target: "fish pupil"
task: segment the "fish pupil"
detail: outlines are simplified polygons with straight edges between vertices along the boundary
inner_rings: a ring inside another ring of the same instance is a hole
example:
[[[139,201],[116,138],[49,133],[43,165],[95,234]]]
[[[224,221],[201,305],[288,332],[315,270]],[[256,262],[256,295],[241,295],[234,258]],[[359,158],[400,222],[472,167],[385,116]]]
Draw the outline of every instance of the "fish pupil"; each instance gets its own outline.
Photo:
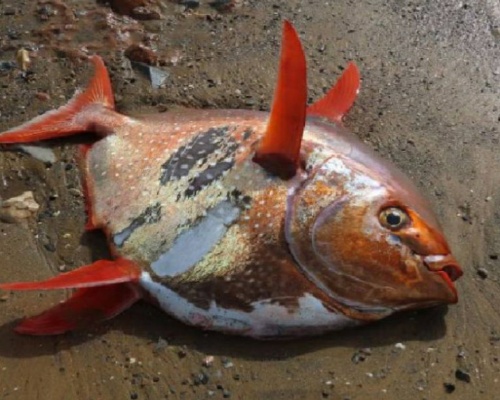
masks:
[[[387,216],[387,223],[392,226],[396,226],[400,224],[401,222],[401,216],[395,213],[389,213]]]

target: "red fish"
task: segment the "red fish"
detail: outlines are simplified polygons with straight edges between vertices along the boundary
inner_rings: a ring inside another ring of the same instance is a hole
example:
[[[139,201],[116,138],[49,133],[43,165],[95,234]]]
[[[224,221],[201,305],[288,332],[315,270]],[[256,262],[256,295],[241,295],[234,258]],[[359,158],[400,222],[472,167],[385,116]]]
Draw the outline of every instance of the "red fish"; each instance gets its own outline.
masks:
[[[37,141],[89,131],[102,137],[83,151],[81,166],[88,211],[88,230],[101,229],[106,233],[114,259],[99,261],[41,282],[2,283],[3,290],[32,290],[77,289],[67,301],[39,315],[26,319],[15,329],[18,333],[36,335],[60,334],[97,321],[110,319],[142,298],[153,300],[167,313],[188,324],[208,329],[260,338],[314,334],[378,320],[398,311],[455,303],[458,297],[453,281],[463,275],[430,208],[411,182],[399,171],[355,138],[341,124],[341,119],[353,104],[361,83],[357,67],[351,62],[331,90],[321,99],[307,108],[306,61],[300,41],[292,25],[285,21],[277,87],[270,113],[239,110],[195,110],[132,118],[115,112],[111,84],[102,59],[93,55],[95,74],[86,91],[75,96],[68,104],[0,135],[1,144]]]

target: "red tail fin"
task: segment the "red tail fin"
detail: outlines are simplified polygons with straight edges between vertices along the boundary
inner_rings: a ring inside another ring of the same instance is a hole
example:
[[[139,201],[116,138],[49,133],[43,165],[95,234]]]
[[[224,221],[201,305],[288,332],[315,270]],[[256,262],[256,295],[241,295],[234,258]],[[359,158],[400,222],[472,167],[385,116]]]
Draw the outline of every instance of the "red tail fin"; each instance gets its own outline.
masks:
[[[74,288],[78,289],[69,299],[37,316],[25,319],[15,330],[20,334],[39,335],[52,335],[59,334],[93,323],[109,319],[128,308],[142,297],[137,283],[141,273],[140,267],[131,261],[123,258],[112,260],[100,260],[94,263],[40,282],[27,282],[0,284],[0,289],[7,290],[45,290]]]
[[[77,94],[65,105],[55,110],[46,113],[18,127],[12,129],[0,134],[0,143],[12,143],[31,142],[60,137],[89,130],[91,123],[88,118],[81,118],[82,111],[89,106],[96,105],[110,109],[114,109],[114,102],[110,79],[103,61],[99,56],[93,56],[90,58],[93,63],[95,68],[95,73],[86,90],[82,93]]]
[[[100,286],[126,282],[133,282],[139,279],[141,271],[139,267],[133,262],[122,258],[113,261],[107,260],[100,260],[72,271],[64,273],[40,282],[26,282],[8,283],[0,284],[0,289],[7,290],[47,290],[77,288]]]
[[[22,321],[15,329],[16,333],[28,335],[55,335],[60,334],[112,318],[130,307],[141,298],[141,294],[136,286],[129,283],[123,283],[99,287],[85,288],[77,290],[72,297],[37,316],[28,318]]]

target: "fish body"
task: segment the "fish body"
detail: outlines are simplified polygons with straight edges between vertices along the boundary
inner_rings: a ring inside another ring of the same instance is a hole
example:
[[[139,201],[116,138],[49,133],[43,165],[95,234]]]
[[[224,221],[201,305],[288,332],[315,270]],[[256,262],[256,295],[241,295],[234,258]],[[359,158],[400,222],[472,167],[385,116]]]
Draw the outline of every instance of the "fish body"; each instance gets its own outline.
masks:
[[[96,74],[88,90],[61,109],[0,135],[0,143],[39,140],[85,130],[92,130],[103,137],[83,152],[81,166],[88,207],[88,229],[103,229],[115,260],[101,261],[43,282],[2,284],[0,288],[15,290],[77,288],[70,300],[22,323],[17,332],[31,334],[57,334],[80,327],[79,311],[97,310],[95,320],[111,318],[141,298],[153,299],[165,312],[188,324],[208,329],[260,338],[315,334],[377,320],[396,311],[457,302],[457,292],[452,282],[463,273],[452,256],[430,207],[406,177],[349,133],[339,120],[352,104],[359,88],[357,68],[351,64],[329,94],[305,110],[305,63],[301,47],[292,25],[285,23],[280,73],[272,113],[240,110],[187,110],[132,118],[115,112],[111,90],[103,62],[95,57]],[[299,79],[296,86],[285,84],[290,77]]]

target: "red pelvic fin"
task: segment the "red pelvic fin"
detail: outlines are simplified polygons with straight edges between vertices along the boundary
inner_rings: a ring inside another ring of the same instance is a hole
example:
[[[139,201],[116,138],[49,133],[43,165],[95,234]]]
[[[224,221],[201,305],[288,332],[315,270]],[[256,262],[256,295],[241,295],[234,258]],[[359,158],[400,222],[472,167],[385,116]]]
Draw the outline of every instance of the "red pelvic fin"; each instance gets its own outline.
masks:
[[[16,333],[28,335],[55,335],[60,334],[112,318],[130,307],[141,298],[140,292],[135,284],[127,283],[121,283],[104,286],[79,289],[65,302],[61,303],[37,316],[28,318],[21,322],[15,329]]]
[[[110,109],[114,109],[114,99],[109,76],[103,61],[99,56],[93,56],[89,59],[93,62],[95,69],[94,75],[85,91],[81,93],[77,93],[67,104],[55,110],[50,111],[24,124],[0,134],[0,144],[7,143],[12,143],[31,142],[66,136],[86,131],[92,128],[92,114],[86,115],[83,111],[90,106],[96,106],[96,105]]]
[[[360,74],[356,65],[351,61],[341,76],[336,83],[327,93],[324,97],[317,101],[307,108],[307,114],[314,116],[325,117],[336,122],[340,122],[342,118],[349,110],[355,102],[360,86]]]
[[[304,53],[297,33],[289,21],[285,21],[283,28],[283,38],[278,78],[270,117],[265,135],[260,143],[253,160],[268,171],[284,179],[288,179],[294,176],[299,166],[300,149],[305,122],[307,95],[306,63]]]
[[[135,282],[139,279],[141,272],[140,268],[134,263],[122,258],[114,260],[100,260],[89,265],[81,267],[73,271],[67,272],[40,282],[26,282],[8,283],[0,284],[0,289],[7,290],[48,290],[78,288],[84,288],[108,285],[127,282]]]

